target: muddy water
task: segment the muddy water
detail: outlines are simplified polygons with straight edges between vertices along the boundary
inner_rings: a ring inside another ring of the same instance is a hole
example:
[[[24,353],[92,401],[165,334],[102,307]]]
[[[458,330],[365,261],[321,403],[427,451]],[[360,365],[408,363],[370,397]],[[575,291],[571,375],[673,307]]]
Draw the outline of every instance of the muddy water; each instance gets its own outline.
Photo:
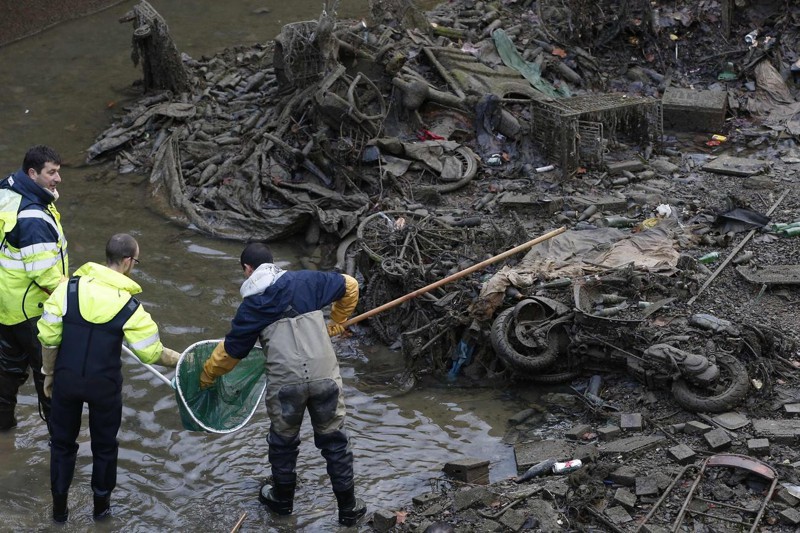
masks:
[[[161,327],[164,344],[181,350],[195,341],[223,336],[239,301],[238,243],[214,240],[178,226],[147,210],[144,188],[146,176],[120,175],[106,167],[84,165],[84,151],[109,124],[115,112],[136,96],[129,86],[140,74],[130,60],[131,25],[116,22],[135,2],[127,2],[91,17],[66,23],[0,49],[0,172],[16,170],[28,145],[43,143],[56,147],[65,159],[59,206],[69,240],[72,270],[89,260],[102,261],[104,244],[109,235],[122,231],[133,233],[141,244],[141,263],[132,276],[144,287],[142,301]],[[300,478],[294,517],[278,520],[262,509],[255,496],[268,470],[265,439],[267,424],[263,405],[249,425],[237,433],[219,436],[182,431],[173,392],[134,360],[126,361],[118,485],[113,496],[113,519],[95,526],[91,518],[90,453],[86,417],[80,439],[79,461],[70,496],[71,518],[64,531],[85,531],[88,527],[103,531],[228,530],[246,512],[243,530],[335,530],[335,507],[322,460],[312,442],[306,421],[298,470]],[[507,417],[525,406],[505,392],[426,387],[402,395],[389,384],[402,364],[398,355],[376,346],[342,347],[341,363],[347,393],[356,464],[357,487],[371,508],[397,509],[415,495],[431,490],[445,461],[469,457],[489,458],[493,480],[514,473],[513,451],[500,442]],[[209,0],[151,1],[167,20],[178,48],[194,57],[211,54],[227,46],[267,41],[287,22],[317,18],[320,2],[307,0],[284,4],[250,0],[223,2]],[[46,432],[37,415],[31,382],[23,387],[18,413],[19,427],[0,436],[0,529],[18,532],[50,528],[49,461]],[[301,257],[321,258],[322,252],[289,244],[275,246],[276,255],[285,259],[287,268],[296,268]],[[366,2],[347,2],[339,16],[359,17],[367,12]],[[267,6],[269,14],[253,13]]]

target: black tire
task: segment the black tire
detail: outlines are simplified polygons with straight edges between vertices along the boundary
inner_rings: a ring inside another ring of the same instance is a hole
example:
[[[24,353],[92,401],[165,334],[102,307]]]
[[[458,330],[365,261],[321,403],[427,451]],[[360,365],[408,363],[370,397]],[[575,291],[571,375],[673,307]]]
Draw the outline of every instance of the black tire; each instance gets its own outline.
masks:
[[[537,353],[525,353],[519,350],[516,346],[527,351],[533,351],[512,341],[514,321],[514,308],[510,307],[499,314],[493,323],[491,329],[491,342],[497,356],[511,369],[526,373],[535,372],[550,366],[556,361],[559,355],[560,347],[558,343],[549,343],[546,349]]]
[[[580,375],[580,371],[567,371],[551,374],[534,374],[521,376],[521,378],[531,382],[551,385],[565,383],[569,382],[576,378]]]
[[[672,387],[672,393],[677,403],[687,410],[693,412],[700,412],[719,413],[729,411],[745,399],[749,390],[750,383],[745,365],[735,358],[727,355],[721,355],[716,358],[720,369],[720,377],[715,389],[702,389],[682,379],[674,380]]]

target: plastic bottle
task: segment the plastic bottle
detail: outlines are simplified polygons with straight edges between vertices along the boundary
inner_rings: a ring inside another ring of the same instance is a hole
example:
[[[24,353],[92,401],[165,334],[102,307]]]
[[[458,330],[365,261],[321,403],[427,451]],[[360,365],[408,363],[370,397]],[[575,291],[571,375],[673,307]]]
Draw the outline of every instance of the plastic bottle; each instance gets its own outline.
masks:
[[[800,235],[800,227],[786,227],[778,232],[781,236],[786,237],[792,237]]]
[[[562,474],[571,472],[578,469],[582,467],[582,462],[579,458],[565,462],[558,462],[553,465],[552,470],[554,474]]]
[[[698,260],[700,263],[707,264],[715,262],[720,256],[720,252],[716,251],[715,251],[702,256]]]

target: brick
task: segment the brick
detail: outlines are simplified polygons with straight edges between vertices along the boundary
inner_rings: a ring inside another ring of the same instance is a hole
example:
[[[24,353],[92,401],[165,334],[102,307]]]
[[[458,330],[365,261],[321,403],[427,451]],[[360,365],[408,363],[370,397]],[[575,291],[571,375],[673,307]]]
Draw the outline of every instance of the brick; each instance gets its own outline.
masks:
[[[598,436],[601,441],[606,441],[611,440],[618,437],[621,433],[621,427],[614,425],[607,425],[609,426],[602,427],[597,430]]]
[[[643,427],[642,416],[640,413],[625,413],[621,415],[620,422],[620,426],[623,431],[641,431],[642,427]]]
[[[587,424],[580,424],[568,429],[565,433],[565,437],[569,439],[580,440],[583,435],[591,432],[591,426]]]
[[[668,453],[671,458],[679,464],[684,465],[692,463],[696,460],[697,454],[693,449],[684,444],[680,444],[668,449]]]
[[[685,424],[684,429],[685,434],[697,434],[702,435],[713,429],[711,426],[698,421],[690,421]]]
[[[455,479],[468,483],[485,484],[489,484],[489,461],[477,459],[463,459],[463,460],[446,463],[443,469],[444,472]]]
[[[397,517],[395,512],[383,509],[379,509],[373,513],[372,519],[373,523],[373,530],[380,532],[387,532],[395,526],[397,522]]]
[[[768,455],[770,450],[770,443],[768,439],[764,438],[748,439],[747,442],[748,453],[754,455]]]
[[[655,496],[659,494],[658,481],[654,476],[641,476],[636,478],[635,483],[635,492],[636,496]]]
[[[619,488],[615,493],[614,498],[614,502],[619,504],[623,506],[628,509],[634,509],[636,502],[636,496],[627,489],[623,488]]]
[[[681,131],[698,131],[716,133],[723,127],[727,108],[727,91],[696,90],[676,87],[668,87],[665,91],[662,98],[663,122],[664,127],[668,129],[672,128]]]
[[[727,433],[722,429],[718,428],[704,434],[703,436],[711,449],[716,452],[729,448],[731,445],[731,440]]]

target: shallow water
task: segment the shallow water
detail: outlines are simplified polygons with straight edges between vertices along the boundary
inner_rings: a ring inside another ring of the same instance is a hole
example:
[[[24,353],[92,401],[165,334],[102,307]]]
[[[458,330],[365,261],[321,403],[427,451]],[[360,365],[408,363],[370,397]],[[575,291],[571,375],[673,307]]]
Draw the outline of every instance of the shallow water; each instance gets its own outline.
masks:
[[[18,168],[27,146],[42,143],[54,146],[65,159],[59,206],[69,241],[72,271],[88,260],[102,262],[104,243],[111,234],[122,231],[134,234],[141,244],[141,263],[132,275],[143,287],[142,301],[159,324],[165,344],[179,351],[196,341],[224,336],[239,300],[238,288],[242,278],[238,263],[239,243],[211,239],[179,226],[147,210],[146,176],[119,175],[103,167],[83,165],[84,152],[110,123],[116,110],[136,96],[130,85],[141,75],[130,59],[131,25],[116,22],[135,2],[127,2],[90,17],[66,23],[0,49],[0,171],[6,173]],[[267,417],[263,405],[248,426],[235,434],[213,435],[183,431],[172,390],[133,360],[126,360],[118,483],[113,495],[113,518],[98,525],[91,519],[90,452],[86,417],[81,435],[78,465],[70,494],[71,519],[60,531],[143,531],[194,530],[229,531],[244,512],[243,531],[335,531],[335,506],[322,459],[313,444],[306,420],[298,468],[300,480],[293,517],[277,520],[256,501],[258,487],[269,472],[266,456]],[[501,442],[508,416],[527,406],[507,391],[428,387],[401,394],[391,385],[393,375],[402,368],[401,356],[377,345],[344,346],[340,353],[354,447],[358,491],[372,508],[396,509],[410,504],[411,496],[430,491],[442,477],[441,468],[445,462],[470,457],[490,459],[492,481],[514,474],[513,451]],[[249,0],[226,2],[199,0],[173,2],[150,2],[167,20],[178,49],[194,57],[212,54],[225,47],[267,41],[287,22],[317,18],[321,3],[307,0],[281,5]],[[32,384],[28,381],[21,392],[17,429],[0,435],[0,529],[14,532],[50,529],[49,453],[44,425],[38,418]],[[289,243],[273,246],[288,268],[296,268],[302,256],[318,258],[322,252]],[[361,17],[367,13],[366,1],[357,1],[340,10],[340,17]],[[272,10],[269,14],[253,14],[264,6]]]

